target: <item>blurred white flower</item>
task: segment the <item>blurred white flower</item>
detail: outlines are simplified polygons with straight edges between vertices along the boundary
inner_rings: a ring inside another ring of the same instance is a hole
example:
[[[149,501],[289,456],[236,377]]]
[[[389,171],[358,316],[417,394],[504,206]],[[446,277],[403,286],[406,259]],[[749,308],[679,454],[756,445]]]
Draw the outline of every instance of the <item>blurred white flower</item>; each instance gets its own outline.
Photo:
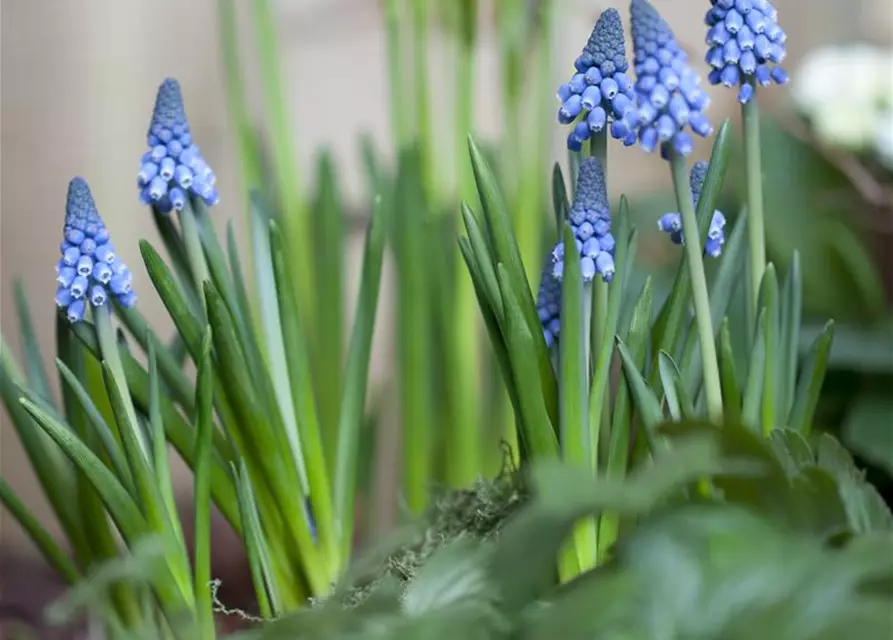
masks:
[[[817,135],[825,142],[857,150],[872,148],[877,137],[879,113],[893,108],[893,49],[884,49],[861,44],[817,49],[806,56],[792,77],[792,96],[799,110],[812,121]]]
[[[886,109],[877,119],[877,128],[875,134],[875,151],[880,161],[888,168],[893,169],[893,109]]]

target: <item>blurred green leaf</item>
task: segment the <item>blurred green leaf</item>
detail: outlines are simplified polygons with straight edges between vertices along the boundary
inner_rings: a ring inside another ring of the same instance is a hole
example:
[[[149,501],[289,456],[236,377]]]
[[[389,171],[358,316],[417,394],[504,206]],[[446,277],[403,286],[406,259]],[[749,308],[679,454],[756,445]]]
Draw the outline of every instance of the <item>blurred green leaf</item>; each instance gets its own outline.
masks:
[[[858,396],[848,414],[842,429],[844,442],[859,456],[883,469],[893,478],[893,424],[890,419],[893,414],[893,399],[889,394],[867,391]]]

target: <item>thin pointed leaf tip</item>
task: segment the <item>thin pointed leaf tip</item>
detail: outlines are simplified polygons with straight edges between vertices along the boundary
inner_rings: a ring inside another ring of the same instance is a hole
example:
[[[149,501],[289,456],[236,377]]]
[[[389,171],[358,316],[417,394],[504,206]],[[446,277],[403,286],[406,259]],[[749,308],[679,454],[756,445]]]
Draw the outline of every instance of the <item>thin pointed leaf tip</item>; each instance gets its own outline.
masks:
[[[711,136],[713,129],[704,113],[709,104],[709,97],[700,87],[700,78],[688,64],[687,56],[676,40],[672,31],[648,0],[631,0],[630,9],[635,67],[637,78],[635,87],[638,99],[639,143],[645,151],[652,152],[660,146],[663,157],[667,157],[667,145],[671,144],[676,153],[687,157],[693,149],[693,141],[686,128],[703,137]]]
[[[611,221],[604,170],[599,160],[594,157],[587,157],[580,165],[577,178],[576,196],[569,215],[569,222],[575,237],[576,249],[581,254],[581,271],[584,282],[592,281],[597,272],[607,283],[613,278],[615,270],[614,261],[615,240],[611,233]],[[553,278],[560,281],[563,273],[565,247],[563,242],[559,242],[552,251],[553,268],[552,272]]]
[[[147,138],[150,150],[143,155],[137,181],[140,192],[140,200],[145,204],[154,204],[164,213],[184,208],[189,192],[200,198],[210,207],[218,202],[219,196],[215,187],[216,179],[213,171],[204,159],[197,145],[193,142],[179,84],[175,79],[167,78],[159,87]]]
[[[97,209],[88,185],[82,177],[75,177],[70,182],[67,197],[63,239],[60,249],[62,255],[57,265],[57,279],[56,305],[64,311],[69,322],[74,323],[83,320],[88,303],[95,307],[106,305],[111,295],[125,307],[132,307],[136,301],[136,296],[132,289],[132,276],[128,268],[116,254],[107,229]]]
[[[704,253],[709,256],[715,258],[720,256],[725,242],[724,228],[726,223],[725,215],[716,209],[713,213],[704,248]],[[680,213],[676,212],[663,214],[658,221],[658,228],[668,234],[672,242],[678,245],[684,245],[683,227]],[[690,187],[692,194],[695,208],[697,208],[708,167],[707,162],[699,161],[693,165],[690,175]]]
[[[601,14],[582,53],[575,61],[576,72],[570,80],[559,87],[557,96],[561,104],[558,114],[559,123],[574,125],[567,139],[567,148],[577,151],[592,134],[600,132],[610,123],[611,136],[629,146],[635,143],[638,121],[633,83],[627,73],[629,66],[626,56],[623,27],[619,13],[614,9],[608,9]]]
[[[786,32],[779,26],[777,9],[767,0],[711,0],[712,7],[706,13],[705,22],[708,27],[706,41],[709,47],[706,60],[711,69],[707,80],[714,85],[722,85],[730,88],[739,87],[739,101],[744,105],[752,99],[755,84],[766,86],[774,82],[780,85],[788,83],[788,73],[779,65],[786,56]]]

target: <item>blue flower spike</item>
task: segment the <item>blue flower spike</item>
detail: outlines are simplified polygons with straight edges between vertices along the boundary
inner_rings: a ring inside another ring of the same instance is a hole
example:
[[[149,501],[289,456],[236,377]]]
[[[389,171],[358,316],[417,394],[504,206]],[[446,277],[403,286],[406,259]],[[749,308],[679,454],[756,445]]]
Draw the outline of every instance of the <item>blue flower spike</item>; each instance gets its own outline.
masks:
[[[569,222],[575,238],[576,250],[580,252],[582,277],[584,282],[591,282],[597,274],[606,282],[611,281],[615,273],[614,257],[615,241],[611,233],[611,221],[604,170],[599,160],[594,157],[587,157],[580,165],[577,178],[576,196],[569,215]],[[563,274],[563,262],[566,249],[562,240],[552,250],[552,276],[560,282]]]
[[[136,301],[136,296],[132,289],[132,276],[126,265],[117,257],[106,227],[96,207],[88,185],[83,178],[75,177],[69,183],[62,243],[60,249],[62,255],[56,267],[57,279],[56,304],[65,314],[71,324],[84,320],[88,304],[96,308],[104,306],[111,297],[125,307],[132,307]]]
[[[627,74],[629,66],[626,56],[623,27],[619,13],[614,9],[608,9],[601,14],[594,27],[586,46],[575,62],[576,73],[569,82],[560,86],[557,97],[561,104],[558,114],[560,124],[575,124],[567,140],[568,149],[579,151],[586,140],[608,127],[613,137],[624,142],[627,146],[634,144],[638,120],[632,81]]]
[[[702,137],[712,136],[713,128],[704,113],[709,105],[709,97],[700,86],[700,78],[689,65],[687,56],[676,40],[671,29],[648,0],[631,0],[630,9],[635,69],[637,77],[635,88],[638,101],[638,117],[640,124],[638,139],[643,149],[651,153],[660,146],[663,157],[667,157],[667,145],[671,145],[677,154],[687,157],[693,149],[693,142],[688,130]]]
[[[550,348],[556,344],[560,333],[561,285],[559,280],[555,279],[552,272],[551,264],[547,264],[543,271],[536,301],[536,308],[541,324],[546,345]]]
[[[720,257],[725,240],[724,228],[726,223],[725,215],[718,210],[714,210],[708,231],[704,249],[704,254],[714,258]],[[662,215],[658,222],[658,228],[669,235],[672,242],[678,245],[684,245],[683,225],[680,214],[676,211]],[[690,186],[695,208],[697,208],[699,201],[708,166],[707,163],[701,161],[694,164],[690,174]]]
[[[739,88],[738,102],[746,105],[753,97],[755,85],[784,84],[788,83],[788,73],[779,65],[786,56],[786,34],[777,21],[778,16],[776,8],[767,0],[711,0],[711,7],[706,13],[705,22],[708,27],[706,41],[709,47],[706,60],[712,69],[707,78],[711,84]]]
[[[143,155],[137,179],[141,201],[146,204],[153,204],[164,213],[184,208],[189,193],[201,199],[210,207],[218,202],[219,196],[215,187],[216,179],[213,171],[204,159],[198,147],[193,141],[183,102],[180,86],[175,79],[168,78],[159,86],[151,122],[147,136],[149,151]]]

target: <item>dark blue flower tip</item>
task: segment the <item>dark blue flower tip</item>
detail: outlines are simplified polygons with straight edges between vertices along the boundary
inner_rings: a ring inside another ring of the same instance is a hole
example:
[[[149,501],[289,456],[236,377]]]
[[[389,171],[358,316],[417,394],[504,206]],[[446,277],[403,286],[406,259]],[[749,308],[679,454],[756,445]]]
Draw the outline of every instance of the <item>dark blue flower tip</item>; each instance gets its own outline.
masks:
[[[578,170],[575,199],[569,215],[569,222],[575,238],[576,249],[581,257],[581,268],[583,280],[590,283],[598,273],[606,283],[612,279],[615,271],[614,260],[615,241],[611,233],[611,220],[603,167],[596,157],[587,157],[581,164]],[[563,274],[565,248],[563,242],[559,242],[552,251],[552,278],[561,281]]]
[[[159,87],[147,138],[149,150],[143,155],[137,179],[141,202],[154,205],[164,213],[184,208],[189,194],[202,199],[209,207],[216,204],[219,199],[215,186],[216,178],[213,171],[204,159],[198,147],[193,141],[183,102],[181,90],[178,81],[168,78]]]
[[[137,300],[132,288],[132,276],[125,264],[117,257],[106,227],[97,209],[88,185],[83,178],[75,177],[69,183],[62,243],[60,249],[62,255],[56,267],[57,277],[56,305],[66,314],[68,321],[74,324],[84,319],[88,303],[94,307],[102,307],[112,297],[125,307],[132,307]]]
[[[709,98],[700,86],[700,79],[688,63],[687,56],[676,40],[671,29],[648,0],[632,0],[630,5],[631,25],[636,75],[635,93],[637,98],[638,140],[644,150],[651,152],[660,148],[663,156],[668,158],[670,149],[683,156],[689,155],[693,149],[693,143],[689,130],[702,137],[707,137],[714,131],[704,113],[709,104]]]
[[[637,127],[637,121],[633,83],[627,73],[629,66],[626,56],[623,27],[619,13],[614,9],[608,9],[601,14],[582,53],[575,62],[576,73],[569,82],[560,86],[557,95],[561,106],[557,115],[560,124],[575,125],[568,137],[568,149],[579,150],[592,134],[603,131],[612,122],[622,122],[620,126],[609,128],[614,139],[625,140]]]
[[[755,92],[754,84],[767,85],[773,81],[777,84],[787,84],[788,74],[779,66],[786,56],[786,33],[777,23],[778,13],[772,3],[767,0],[711,0],[711,7],[704,18],[708,28],[706,39],[709,48],[705,59],[712,69],[708,77],[709,83],[729,87],[739,87],[738,101],[745,105],[752,99]]]
[[[720,211],[714,210],[704,246],[704,253],[709,256],[715,258],[720,256],[725,242],[724,228],[726,223],[725,217]],[[683,225],[681,215],[677,212],[670,212],[660,217],[658,221],[658,228],[668,234],[673,244],[684,245]],[[706,162],[696,162],[692,168],[690,175],[690,187],[695,207],[698,206],[708,166]]]
[[[551,268],[547,265],[542,274],[536,301],[536,308],[541,324],[545,341],[549,348],[557,343],[560,329],[561,287],[560,282],[553,277]]]

